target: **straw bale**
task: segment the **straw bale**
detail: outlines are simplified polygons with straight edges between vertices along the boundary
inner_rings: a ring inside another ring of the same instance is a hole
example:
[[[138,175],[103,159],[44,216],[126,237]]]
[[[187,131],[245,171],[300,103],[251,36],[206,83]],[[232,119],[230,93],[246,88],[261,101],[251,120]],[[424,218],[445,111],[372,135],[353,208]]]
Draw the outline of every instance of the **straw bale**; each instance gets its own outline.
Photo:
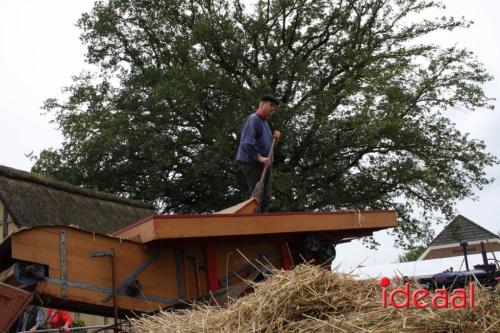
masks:
[[[301,265],[290,271],[277,271],[263,282],[254,284],[254,292],[246,296],[231,301],[225,306],[195,304],[192,309],[164,311],[156,315],[133,319],[132,324],[137,332],[312,332],[468,332],[500,332],[500,319],[499,292],[476,287],[475,307],[471,309],[411,309],[398,310],[391,307],[381,308],[381,290],[378,280],[356,280],[352,276],[329,271],[315,266]],[[387,291],[398,286],[394,284]]]

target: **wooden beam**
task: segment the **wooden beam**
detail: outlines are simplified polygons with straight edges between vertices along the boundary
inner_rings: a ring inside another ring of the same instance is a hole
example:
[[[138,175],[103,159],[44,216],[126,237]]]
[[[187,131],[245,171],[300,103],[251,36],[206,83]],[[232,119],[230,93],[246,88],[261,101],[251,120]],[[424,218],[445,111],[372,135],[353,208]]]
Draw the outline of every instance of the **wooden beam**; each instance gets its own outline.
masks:
[[[352,230],[381,229],[397,226],[396,211],[348,211],[346,212],[317,212],[250,214],[228,214],[155,216],[138,224],[115,233],[114,236],[119,237],[130,238],[139,235],[142,242],[146,243],[157,239],[178,239],[212,237],[221,237],[278,234],[341,231]]]
[[[4,283],[7,280],[14,276],[14,273],[15,265],[13,265],[4,271],[0,273],[0,282]]]
[[[6,238],[8,235],[8,211],[6,206],[4,204],[3,207],[3,238]]]
[[[463,248],[459,246],[455,246],[451,245],[452,246],[437,248],[430,248],[429,251],[423,259],[424,260],[443,258],[461,256],[463,256]],[[487,253],[495,252],[500,250],[500,242],[489,242],[484,244]],[[472,244],[467,247],[467,255],[477,254],[481,253],[481,244]]]
[[[253,213],[255,210],[258,204],[257,203],[257,199],[253,197],[252,198],[233,206],[222,210],[215,213],[216,214],[238,214]]]

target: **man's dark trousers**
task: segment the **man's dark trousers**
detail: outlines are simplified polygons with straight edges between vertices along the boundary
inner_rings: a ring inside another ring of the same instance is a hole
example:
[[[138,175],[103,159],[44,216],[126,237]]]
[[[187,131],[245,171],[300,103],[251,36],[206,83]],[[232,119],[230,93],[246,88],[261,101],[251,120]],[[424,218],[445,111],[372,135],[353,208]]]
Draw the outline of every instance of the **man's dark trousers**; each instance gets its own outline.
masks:
[[[264,164],[259,162],[249,163],[242,162],[241,164],[247,183],[250,197],[252,195],[255,188],[255,185],[259,182],[264,168]],[[270,199],[271,195],[272,181],[272,169],[270,166],[267,170],[266,176],[264,181],[263,192],[261,200],[260,205],[257,209],[257,212],[267,212]]]

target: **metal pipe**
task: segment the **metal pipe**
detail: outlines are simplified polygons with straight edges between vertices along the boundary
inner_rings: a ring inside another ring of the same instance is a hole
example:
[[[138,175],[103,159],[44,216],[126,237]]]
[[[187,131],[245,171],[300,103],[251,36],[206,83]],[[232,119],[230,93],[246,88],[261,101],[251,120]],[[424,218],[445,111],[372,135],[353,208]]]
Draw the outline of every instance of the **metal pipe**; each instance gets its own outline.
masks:
[[[93,326],[77,327],[71,327],[67,329],[70,331],[72,331],[86,329],[95,329],[110,328],[114,325],[97,325]],[[55,329],[50,329],[36,330],[36,332],[46,333],[51,332],[60,332],[64,331],[60,328],[53,328]],[[17,332],[20,333],[29,333],[29,331],[20,331],[22,332]]]
[[[60,268],[61,290],[61,295],[66,298],[67,298],[68,294],[67,271],[67,267],[66,248],[66,241],[65,232],[62,230],[60,233]]]
[[[113,310],[114,320],[113,331],[118,332],[122,330],[119,328],[118,319],[118,308],[116,296],[116,282],[115,265],[114,260],[115,252],[113,247],[108,251],[93,251],[91,255],[93,257],[110,257],[111,262],[112,284],[112,289],[111,293],[113,305]]]
[[[485,270],[488,274],[491,271],[489,266],[486,252],[485,248],[484,243],[482,240],[480,243],[481,247],[481,251],[484,267]]]
[[[469,267],[467,255],[467,250],[468,242],[464,240],[460,241],[460,246],[464,247],[463,248],[465,262],[466,266],[466,270],[469,271]]]
[[[112,284],[113,298],[114,318],[114,332],[118,332],[119,329],[118,324],[118,309],[116,297],[116,285],[115,274],[114,253],[114,248],[111,248],[111,256],[112,276]]]
[[[498,260],[497,259],[494,251],[491,251],[491,253],[494,259],[495,264],[498,270],[500,270],[500,261]]]

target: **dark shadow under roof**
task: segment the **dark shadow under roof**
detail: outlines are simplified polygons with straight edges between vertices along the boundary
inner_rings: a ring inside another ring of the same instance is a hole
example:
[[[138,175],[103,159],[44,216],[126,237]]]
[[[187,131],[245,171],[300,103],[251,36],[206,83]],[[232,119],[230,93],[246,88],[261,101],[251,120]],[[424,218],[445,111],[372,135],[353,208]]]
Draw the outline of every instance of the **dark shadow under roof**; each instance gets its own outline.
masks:
[[[474,241],[479,241],[498,238],[498,236],[477,224],[461,215],[458,215],[437,235],[429,245],[429,247],[434,246],[457,244],[462,240],[465,240],[469,242]]]
[[[46,225],[73,225],[85,230],[107,234],[120,229],[134,222],[155,214],[154,207],[145,203],[122,198],[109,194],[88,189],[34,174],[0,165],[0,198],[17,226],[32,227]]]

